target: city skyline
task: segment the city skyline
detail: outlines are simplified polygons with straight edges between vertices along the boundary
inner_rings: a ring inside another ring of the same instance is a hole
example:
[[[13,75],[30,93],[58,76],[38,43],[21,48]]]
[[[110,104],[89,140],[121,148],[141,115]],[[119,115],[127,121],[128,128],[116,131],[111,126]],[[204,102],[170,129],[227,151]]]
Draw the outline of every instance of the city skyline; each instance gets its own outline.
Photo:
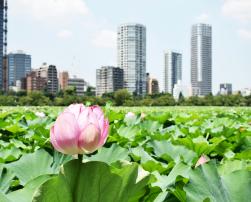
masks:
[[[129,22],[136,22],[144,24],[148,28],[147,37],[147,71],[156,77],[162,85],[163,59],[163,52],[167,49],[178,49],[183,55],[184,64],[183,66],[184,84],[190,84],[190,37],[191,25],[197,22],[206,21],[206,23],[212,24],[214,30],[213,53],[213,77],[214,93],[217,92],[219,83],[233,83],[234,90],[243,88],[250,87],[250,67],[247,55],[251,45],[248,34],[249,22],[250,17],[247,11],[240,4],[245,5],[244,1],[240,0],[234,12],[233,2],[227,1],[222,2],[194,1],[189,5],[185,1],[173,2],[165,2],[161,0],[157,4],[149,1],[140,1],[134,4],[130,12],[126,12],[133,1],[121,2],[124,8],[120,15],[118,15],[119,2],[112,1],[104,2],[74,0],[74,3],[66,8],[67,1],[62,0],[59,7],[55,1],[47,0],[42,2],[36,1],[18,1],[9,0],[10,7],[9,24],[10,29],[9,36],[9,51],[20,49],[24,50],[33,56],[33,68],[39,66],[42,62],[46,61],[51,64],[55,64],[60,71],[66,70],[88,80],[92,85],[95,84],[95,70],[103,65],[112,65],[117,66],[116,61],[116,29],[119,24]],[[49,8],[48,12],[40,15],[34,12],[37,8],[42,9]],[[157,9],[159,16],[150,18],[151,8]],[[115,9],[114,13],[104,12],[99,8],[108,8],[109,6]],[[21,28],[22,32],[17,35],[13,31]],[[239,13],[237,8],[244,9],[244,11]],[[176,14],[173,10],[182,9]],[[29,8],[31,11],[23,13],[22,7],[26,12]],[[63,23],[59,17],[66,19]],[[57,8],[54,13],[50,9]],[[135,12],[142,8],[139,14]],[[75,26],[70,26],[72,21]],[[175,23],[171,21],[175,18]],[[240,78],[236,77],[237,74]]]

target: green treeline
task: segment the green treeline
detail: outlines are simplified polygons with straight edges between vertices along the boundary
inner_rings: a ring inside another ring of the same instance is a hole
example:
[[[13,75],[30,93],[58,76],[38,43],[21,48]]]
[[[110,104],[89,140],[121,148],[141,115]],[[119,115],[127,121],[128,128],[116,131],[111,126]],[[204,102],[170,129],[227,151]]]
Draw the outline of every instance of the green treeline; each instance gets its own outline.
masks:
[[[77,96],[75,89],[67,89],[66,91],[61,91],[56,95],[52,95],[45,92],[33,92],[29,93],[25,92],[17,92],[19,93],[12,92],[4,93],[0,93],[0,105],[3,106],[65,106],[69,105],[73,103],[90,103],[94,105],[98,105],[103,106],[108,102],[112,103],[115,106],[251,106],[251,96],[244,97],[240,94],[234,95],[219,95],[215,96],[209,95],[205,97],[195,97],[185,98],[181,95],[178,101],[175,101],[171,94],[162,94],[150,95],[143,97],[133,96],[126,91],[128,90],[120,90],[114,93],[105,94],[101,97],[96,97],[93,92],[87,91],[84,96]]]

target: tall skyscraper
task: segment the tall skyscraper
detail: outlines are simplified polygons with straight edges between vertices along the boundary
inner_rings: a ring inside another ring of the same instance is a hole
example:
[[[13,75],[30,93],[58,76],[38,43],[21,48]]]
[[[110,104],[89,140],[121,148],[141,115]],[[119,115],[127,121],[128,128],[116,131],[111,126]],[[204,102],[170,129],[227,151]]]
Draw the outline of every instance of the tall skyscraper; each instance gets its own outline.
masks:
[[[105,93],[109,93],[114,92],[118,90],[123,88],[123,69],[117,67],[109,66],[104,66],[99,69],[96,70],[96,94],[97,96],[101,96]]]
[[[212,28],[210,25],[204,24],[196,24],[192,26],[191,47],[191,80],[193,91],[193,95],[195,95],[204,96],[209,94],[212,93]]]
[[[146,29],[144,25],[138,24],[124,24],[118,27],[118,33],[117,45],[118,51],[118,66],[124,70],[124,86],[130,93],[140,95],[146,95]]]
[[[27,74],[31,71],[31,56],[26,54],[22,51],[16,51],[18,52],[13,52],[8,54],[8,85],[10,86],[14,86],[16,85],[16,81],[20,81],[24,78],[25,78]]]
[[[8,78],[7,71],[8,67],[7,66],[7,32],[8,34],[7,27],[8,20],[7,18],[8,4],[7,0],[0,0],[0,89],[7,90],[7,76]]]
[[[178,80],[182,80],[182,55],[183,54],[172,51],[168,50],[170,51],[166,51],[164,55],[164,91],[167,93],[173,94],[173,91],[174,85],[178,83]]]

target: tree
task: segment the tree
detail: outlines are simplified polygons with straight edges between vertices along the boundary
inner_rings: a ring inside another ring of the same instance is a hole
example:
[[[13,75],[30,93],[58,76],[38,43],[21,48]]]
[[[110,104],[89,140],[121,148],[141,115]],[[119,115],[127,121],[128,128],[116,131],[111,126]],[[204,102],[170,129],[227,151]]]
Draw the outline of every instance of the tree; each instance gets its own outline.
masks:
[[[95,96],[95,88],[91,86],[88,86],[85,94],[87,95],[85,96]]]
[[[115,102],[117,106],[121,106],[125,104],[125,102],[132,99],[132,95],[125,89],[121,89],[121,90],[116,91],[114,95]]]
[[[180,92],[178,100],[178,104],[181,105],[185,102],[185,99],[182,93],[183,92]]]

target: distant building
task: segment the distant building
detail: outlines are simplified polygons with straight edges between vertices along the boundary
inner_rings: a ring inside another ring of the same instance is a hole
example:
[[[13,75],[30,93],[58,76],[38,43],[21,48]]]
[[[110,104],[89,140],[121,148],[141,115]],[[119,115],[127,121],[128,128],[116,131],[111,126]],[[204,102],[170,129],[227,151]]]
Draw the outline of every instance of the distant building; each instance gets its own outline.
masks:
[[[6,47],[7,49],[7,39],[6,34],[7,36],[7,31],[5,26],[6,26],[8,22],[5,16],[6,16],[7,12],[7,6],[6,8],[7,1],[1,0],[0,3],[0,90],[5,89],[6,85],[7,85],[6,81],[7,77],[5,70],[4,65],[6,61],[4,58]]]
[[[251,88],[245,88],[241,90],[241,95],[244,96],[250,96],[251,94]]]
[[[175,100],[179,100],[179,99],[181,95],[185,98],[192,96],[192,87],[190,86],[183,85],[180,80],[177,82],[178,83],[174,85],[173,92],[173,96]]]
[[[47,63],[43,63],[39,69],[36,69],[37,73],[38,76],[43,78],[47,78],[48,76],[48,69],[49,65],[48,67]]]
[[[40,72],[37,70],[33,70],[27,75],[26,80],[26,88],[27,92],[36,91],[40,91],[45,90],[47,83],[47,78],[45,77],[41,77],[38,73]]]
[[[158,94],[159,92],[159,83],[157,79],[150,77],[150,75],[151,74],[147,73],[147,86],[146,84],[147,90],[147,94],[149,95]]]
[[[212,93],[212,28],[210,25],[204,24],[196,24],[192,26],[191,41],[191,80],[193,91],[193,95],[204,96],[209,94]]]
[[[68,86],[69,75],[67,71],[62,71],[64,72],[60,72],[59,75],[59,80],[60,88],[61,90],[65,90]]]
[[[56,94],[58,92],[59,88],[58,76],[56,66],[52,65],[49,65],[48,69],[47,70],[47,92],[52,94]]]
[[[38,91],[43,90],[47,92],[52,94],[56,94],[57,93],[59,89],[59,85],[58,81],[57,72],[56,66],[52,65],[48,65],[45,63],[43,63],[41,67],[38,69],[32,70],[32,72],[31,73],[27,75],[26,80],[27,91]]]
[[[182,55],[183,54],[172,51],[167,51],[165,52],[164,63],[164,89],[165,93],[169,93],[172,94],[173,92],[174,85],[177,84],[178,80],[182,80]]]
[[[18,52],[13,52],[8,54],[8,83],[9,87],[15,86],[16,85],[16,81],[21,81],[23,77],[24,79],[31,70],[31,56],[26,54],[22,51],[16,51]]]
[[[118,66],[124,70],[124,86],[130,93],[140,95],[146,95],[146,27],[140,24],[130,23],[119,26],[118,31],[117,43],[118,53]]]
[[[231,95],[232,93],[232,84],[228,83],[222,83],[224,84],[220,84],[220,89],[219,94],[222,95]]]
[[[16,82],[14,86],[9,86],[9,90],[11,90],[15,92],[20,92],[22,89],[21,81],[20,80],[16,80]]]
[[[69,78],[68,81],[68,85],[69,87],[73,87],[76,88],[76,94],[79,96],[84,96],[84,94],[86,90],[86,84],[85,80],[80,78],[75,77],[73,78]]]
[[[123,69],[117,67],[109,66],[104,66],[99,69],[96,70],[96,94],[97,96],[101,96],[105,93],[109,93],[114,92],[118,90],[123,88],[123,75],[124,77]]]

